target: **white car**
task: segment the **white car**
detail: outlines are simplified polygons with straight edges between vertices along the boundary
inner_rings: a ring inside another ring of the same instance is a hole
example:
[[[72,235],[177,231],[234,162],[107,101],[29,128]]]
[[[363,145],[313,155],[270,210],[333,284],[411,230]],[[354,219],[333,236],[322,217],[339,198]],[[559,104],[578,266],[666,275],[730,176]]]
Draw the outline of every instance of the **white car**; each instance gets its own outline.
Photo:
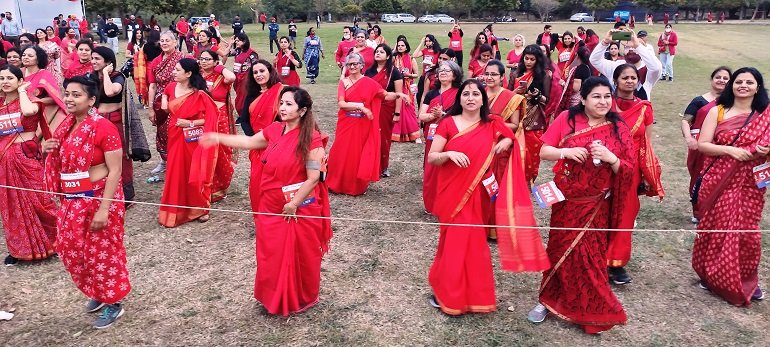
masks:
[[[381,17],[380,21],[385,22],[393,22],[396,17],[396,15],[394,14],[382,14]]]
[[[435,17],[435,22],[440,23],[454,23],[455,21],[455,19],[445,14],[436,14]]]
[[[570,17],[570,21],[573,22],[593,22],[595,21],[594,17],[587,13],[575,13]]]
[[[420,17],[416,20],[420,23],[432,23],[436,22],[436,17],[433,15],[424,15]]]
[[[416,21],[416,17],[410,14],[406,13],[398,13],[393,16],[395,17],[390,17],[390,22],[396,22],[403,23],[407,22],[409,23],[413,23]]]

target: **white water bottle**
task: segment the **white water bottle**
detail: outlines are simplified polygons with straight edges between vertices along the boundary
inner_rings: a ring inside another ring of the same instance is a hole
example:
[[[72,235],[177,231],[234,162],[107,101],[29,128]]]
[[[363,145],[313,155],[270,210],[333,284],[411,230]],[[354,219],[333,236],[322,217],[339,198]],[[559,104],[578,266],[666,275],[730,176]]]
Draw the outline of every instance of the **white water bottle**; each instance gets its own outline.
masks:
[[[595,166],[601,166],[602,164],[601,160],[597,158],[594,158],[592,161]],[[593,143],[591,144],[602,145],[602,141],[600,140],[595,140],[591,142]]]

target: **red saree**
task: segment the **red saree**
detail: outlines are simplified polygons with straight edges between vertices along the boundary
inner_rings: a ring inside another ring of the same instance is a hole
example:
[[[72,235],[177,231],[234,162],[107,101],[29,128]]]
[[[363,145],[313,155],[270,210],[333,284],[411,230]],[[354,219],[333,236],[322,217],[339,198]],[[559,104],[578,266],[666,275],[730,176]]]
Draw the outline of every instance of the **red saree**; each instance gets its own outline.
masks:
[[[625,324],[627,318],[623,308],[611,289],[607,279],[607,232],[593,229],[616,228],[625,203],[626,190],[631,190],[627,183],[632,173],[635,157],[628,145],[631,140],[627,127],[620,122],[616,133],[611,123],[607,122],[592,127],[579,129],[563,137],[559,132],[559,127],[551,127],[543,138],[544,143],[561,148],[588,147],[591,142],[598,139],[621,160],[619,171],[616,175],[606,163],[596,167],[590,159],[583,164],[567,159],[560,160],[554,165],[555,183],[567,199],[552,206],[552,210],[547,253],[553,267],[543,273],[540,291],[540,302],[552,313],[561,318],[581,326],[586,333],[596,333],[611,329],[613,325]],[[566,124],[566,113],[562,113],[557,121]],[[580,231],[564,230],[559,227],[584,228]]]
[[[85,75],[86,74],[93,71],[93,67],[90,61],[85,63],[81,63],[79,59],[77,59],[70,64],[68,68],[64,69],[63,74],[63,78],[71,78],[75,76]]]
[[[412,142],[420,137],[420,127],[417,118],[417,113],[415,108],[416,102],[415,103],[414,93],[411,92],[413,83],[412,78],[404,77],[403,82],[403,92],[410,96],[411,101],[411,105],[402,105],[399,121],[394,123],[391,137],[391,141],[396,142]],[[400,57],[394,57],[394,67],[399,69],[403,73],[414,73],[411,55],[405,54]]]
[[[231,84],[225,83],[224,78],[221,73],[221,69],[216,68],[213,72],[204,77],[206,81],[212,98],[217,108],[218,112],[216,132],[226,134],[236,134],[233,113],[233,107],[230,101],[230,90]],[[237,153],[231,148],[220,144],[217,148],[218,153],[211,189],[212,193],[211,200],[212,203],[223,199],[226,195],[234,174],[234,169],[237,162]]]
[[[688,192],[692,192],[696,180],[703,168],[704,168],[703,163],[706,157],[700,153],[697,149],[693,150],[688,150],[687,157],[687,166],[690,177]],[[691,127],[691,131],[695,130],[699,133],[706,116],[711,109],[716,106],[716,99],[715,99],[699,109],[696,114]],[[693,204],[693,216],[700,219],[700,215],[697,210],[695,204]]]
[[[423,122],[423,131],[425,139],[424,165],[423,184],[423,192],[422,192],[425,210],[431,214],[435,214],[433,207],[436,195],[436,184],[435,167],[427,162],[427,157],[432,144],[432,139],[428,139],[431,126],[437,126],[440,119],[439,120],[428,122]],[[437,106],[441,107],[444,112],[451,108],[455,101],[458,90],[457,88],[449,88],[436,97],[431,100],[428,105],[428,111]]]
[[[470,61],[469,66],[469,74],[468,78],[476,78],[483,75],[486,69],[487,64],[481,65],[478,60],[474,58]]]
[[[57,214],[57,228],[56,251],[77,287],[88,297],[106,304],[118,303],[130,292],[131,286],[127,267],[126,252],[123,244],[125,207],[123,202],[111,202],[107,223],[101,231],[90,231],[90,225],[102,201],[85,197],[61,199],[61,205]],[[96,158],[97,150],[101,153],[120,150],[122,145],[118,131],[110,121],[98,115],[88,117],[75,129],[75,116],[68,115],[53,136],[60,141],[60,149],[47,154],[45,175],[48,191],[62,192],[61,174],[87,172]],[[99,198],[103,197],[106,177],[93,183],[93,196]],[[119,183],[113,198],[120,200],[124,199],[121,183]]]
[[[542,146],[540,138],[545,132],[543,129],[533,130],[527,130],[530,124],[537,124],[538,119],[546,120],[543,105],[534,101],[527,101],[533,105],[525,105],[526,112],[520,116],[520,122],[516,136],[523,151],[525,179],[531,186],[539,174],[540,158],[539,153]],[[516,89],[524,82],[531,83],[533,79],[532,70],[520,76],[514,78],[511,88]]]
[[[233,71],[236,75],[236,79],[234,83],[235,99],[235,107],[238,112],[242,110],[247,92],[246,87],[248,75],[252,73],[252,68],[251,63],[257,60],[258,58],[257,54],[250,48],[247,50],[239,53],[235,56],[233,64]]]
[[[10,255],[21,260],[32,260],[45,259],[54,253],[54,244],[56,237],[56,212],[58,208],[51,197],[46,194],[4,188],[0,188],[0,216],[2,220],[6,244]],[[19,134],[14,133],[6,135],[0,135],[0,184],[8,186],[40,190],[45,190],[45,185],[43,181],[44,173],[42,162],[37,159],[28,157],[22,148],[23,144],[19,142],[14,143]],[[7,105],[4,97],[0,97],[0,112],[1,117],[21,112],[18,98]],[[41,115],[32,116],[21,116],[25,132],[36,130]],[[40,150],[39,143],[35,137],[36,151]]]
[[[148,80],[149,84],[156,83],[156,95],[151,96],[153,99],[151,106],[156,114],[156,149],[165,161],[168,152],[169,126],[169,115],[167,111],[161,109],[161,97],[166,89],[167,85],[173,81],[173,77],[172,73],[176,65],[185,55],[179,51],[175,51],[168,55],[162,54],[154,59],[150,65],[150,70],[148,74]]]
[[[66,116],[66,108],[61,97],[60,90],[60,86],[54,76],[46,70],[40,70],[37,72],[24,77],[24,81],[30,83],[28,89],[33,92],[34,96],[41,99],[47,96],[53,100],[53,104],[46,105],[43,110],[45,119],[51,127],[54,132],[58,126]]]
[[[217,125],[218,111],[211,97],[203,91],[196,91],[178,97],[174,96],[175,82],[168,85],[166,92],[168,96],[169,124],[171,125],[168,130],[169,135],[166,179],[161,200],[162,205],[159,210],[159,224],[169,228],[178,226],[208,214],[207,210],[192,208],[181,208],[164,205],[187,206],[206,208],[210,207],[211,201],[211,191],[214,168],[216,164],[217,146],[205,149],[196,141],[186,142],[183,128],[176,126],[177,119],[192,120],[204,119],[203,132],[217,132]]]
[[[298,208],[296,214],[300,217],[296,220],[287,221],[281,216],[256,215],[256,261],[257,267],[254,291],[254,296],[266,309],[270,314],[287,315],[304,311],[318,303],[321,275],[321,263],[323,255],[328,251],[332,232],[330,219],[303,218],[300,216],[330,216],[330,210],[328,193],[325,183],[319,182],[308,198],[314,198],[311,202]],[[307,181],[307,171],[304,164],[304,160],[300,160],[295,153],[298,142],[299,129],[294,129],[284,134],[285,123],[276,122],[264,129],[263,134],[267,140],[269,149],[264,152],[261,159],[265,163],[261,175],[262,197],[259,202],[258,212],[281,214],[286,203],[282,187]],[[309,149],[324,148],[328,138],[315,131]]]
[[[705,158],[704,166],[715,163],[703,177],[698,200],[698,208],[702,217],[697,226],[699,230],[759,230],[759,225],[764,205],[765,188],[758,188],[754,180],[752,168],[765,162],[767,158],[763,157],[742,162],[725,155]],[[703,232],[698,234],[693,245],[692,266],[702,281],[711,291],[735,306],[748,306],[751,302],[751,297],[758,285],[758,269],[761,253],[761,234],[757,232]],[[714,143],[720,145],[729,145],[739,132],[740,135],[733,146],[756,152],[755,146],[770,144],[770,108],[759,114],[755,114],[747,126],[742,127],[748,115],[734,116],[719,123],[715,131]]]
[[[290,60],[291,57],[282,52],[278,52],[276,55],[275,62],[274,61],[275,68],[279,75],[281,80],[282,84],[290,86],[300,86],[301,80],[298,74],[294,68],[292,70],[293,64]],[[297,53],[292,51],[291,54],[294,55],[294,59],[299,60]]]
[[[252,102],[249,106],[250,123],[253,130],[257,133],[273,123],[277,116],[278,112],[278,107],[280,94],[284,87],[281,83],[277,83],[264,92]],[[262,154],[263,150],[250,150],[249,157],[251,162],[249,186],[249,193],[252,210],[256,212],[259,206],[260,192],[260,180],[263,164],[259,158]],[[256,214],[254,216],[256,224]]]
[[[394,126],[393,118],[396,107],[396,101],[394,100],[389,101],[383,100],[381,104],[379,116],[380,136],[380,163],[381,171],[383,171],[389,167],[389,158],[392,141],[392,134]],[[391,81],[392,75],[387,73],[384,68],[371,78],[381,86],[383,90],[386,90]],[[410,107],[410,105],[402,104],[402,109]]]
[[[379,120],[382,98],[384,91],[378,83],[370,78],[363,76],[346,88],[347,78],[339,82],[338,89],[338,100],[344,100],[348,102],[360,102],[371,111],[373,116],[372,121],[364,115],[357,116],[342,109],[338,110],[338,117],[334,143],[329,151],[327,183],[330,191],[338,193],[355,196],[365,194],[369,184],[380,180],[380,125]]]
[[[485,123],[478,122],[461,131],[457,129],[453,116],[440,119],[435,135],[448,139],[444,151],[458,151],[467,155],[470,160],[470,166],[466,168],[460,167],[449,161],[435,168],[437,187],[434,211],[440,223],[473,224],[485,224],[488,219],[490,198],[482,182],[483,178],[491,171],[494,157],[494,146],[501,137],[513,138],[513,134],[497,116]],[[436,255],[429,273],[429,280],[438,304],[443,312],[450,315],[458,315],[470,312],[484,313],[496,311],[495,287],[490,251],[486,241],[486,230],[481,227],[450,226],[442,225]]]
[[[640,209],[640,203],[638,189],[642,183],[650,195],[657,195],[662,199],[665,194],[662,187],[660,165],[646,134],[647,127],[653,123],[654,119],[652,106],[649,101],[637,99],[629,100],[622,99],[615,97],[614,106],[630,129],[630,133],[633,141],[631,148],[636,158],[633,162],[634,167],[624,205],[624,209],[618,229],[634,229],[634,224]],[[630,259],[632,251],[632,231],[614,231],[609,233],[609,244],[607,253],[608,267],[624,267]]]

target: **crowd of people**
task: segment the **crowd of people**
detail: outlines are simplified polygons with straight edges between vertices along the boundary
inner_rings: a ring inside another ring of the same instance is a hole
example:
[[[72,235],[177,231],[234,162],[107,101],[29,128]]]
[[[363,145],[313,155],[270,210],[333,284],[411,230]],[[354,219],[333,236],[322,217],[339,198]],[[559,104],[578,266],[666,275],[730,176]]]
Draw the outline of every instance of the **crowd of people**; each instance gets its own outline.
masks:
[[[9,253],[5,265],[42,259],[58,254],[77,287],[88,297],[86,312],[103,311],[94,326],[109,327],[124,313],[122,302],[131,290],[123,242],[124,220],[134,198],[132,161],[148,161],[149,147],[130,107],[127,80],[132,75],[139,103],[148,110],[160,159],[146,182],[163,185],[157,222],[167,228],[209,220],[209,207],[226,197],[237,162],[236,148],[250,151],[249,195],[256,228],[257,272],[253,294],[270,314],[287,315],[307,310],[319,301],[320,265],[332,237],[329,192],[355,196],[365,194],[371,183],[391,176],[389,158],[392,141],[424,143],[422,195],[425,212],[442,222],[436,255],[427,277],[433,292],[428,303],[448,315],[496,311],[495,286],[489,240],[498,245],[503,271],[543,272],[538,302],[527,318],[537,324],[552,313],[595,335],[627,321],[625,310],[610,287],[633,282],[625,268],[632,255],[632,237],[643,196],[664,198],[660,166],[652,145],[655,117],[651,95],[658,80],[672,80],[676,38],[668,25],[656,44],[660,61],[646,31],[633,32],[620,22],[602,38],[589,28],[553,34],[551,24],[528,46],[523,35],[513,36],[513,49],[504,54],[491,24],[476,35],[464,68],[461,26],[455,23],[447,33],[449,49],[433,34],[424,35],[413,51],[406,36],[399,36],[392,48],[382,36],[382,28],[344,27],[334,55],[339,71],[335,140],[327,154],[328,136],[317,124],[311,95],[301,87],[296,70],[306,64],[308,79],[314,84],[323,47],[314,27],[308,30],[301,59],[290,35],[276,40],[279,50],[272,60],[261,59],[240,27],[230,39],[223,38],[213,14],[208,28],[195,32],[196,42],[185,45],[190,28],[182,16],[169,32],[134,30],[125,53],[132,68],[117,69],[116,51],[85,37],[54,44],[55,33],[39,28],[3,50],[6,59],[0,68],[0,185],[62,193],[58,196],[6,188],[0,189],[0,209]],[[764,166],[770,149],[770,104],[762,75],[755,69],[718,67],[711,75],[711,91],[695,98],[685,111],[681,129],[688,147],[694,222],[700,231],[694,245],[692,263],[702,287],[741,307],[765,297],[757,281],[761,242],[759,232],[714,233],[707,230],[758,230],[765,189],[751,173]],[[533,214],[532,190],[552,209],[547,247],[543,245]],[[537,184],[541,161],[554,161],[554,181]],[[232,70],[224,65],[233,56]]]

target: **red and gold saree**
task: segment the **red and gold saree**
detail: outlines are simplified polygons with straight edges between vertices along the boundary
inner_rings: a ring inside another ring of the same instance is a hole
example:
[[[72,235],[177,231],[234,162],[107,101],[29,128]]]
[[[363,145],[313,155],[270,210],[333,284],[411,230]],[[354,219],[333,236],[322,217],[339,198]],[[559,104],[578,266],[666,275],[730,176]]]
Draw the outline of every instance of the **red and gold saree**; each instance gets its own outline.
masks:
[[[231,84],[225,83],[224,78],[221,73],[221,69],[216,68],[213,72],[204,77],[207,83],[208,88],[212,98],[218,110],[216,132],[226,134],[236,134],[233,113],[233,106],[231,103],[230,94]],[[219,145],[217,150],[218,152],[211,190],[212,191],[211,202],[216,202],[222,199],[226,196],[234,174],[234,169],[237,163],[237,152],[228,146]]]
[[[431,127],[435,131],[440,119],[430,122],[423,122],[423,132],[425,139],[424,165],[423,184],[423,190],[422,192],[425,210],[430,214],[434,214],[433,206],[436,195],[436,179],[435,172],[436,168],[428,163],[427,158],[432,144]],[[428,102],[428,111],[432,110],[435,106],[440,106],[444,112],[448,111],[454,104],[458,90],[457,88],[449,88]]]
[[[147,60],[143,49],[137,47],[136,51],[133,56],[134,62],[133,79],[135,83],[135,89],[143,105],[148,105],[148,98],[149,86],[147,76]]]
[[[173,71],[176,65],[185,55],[179,51],[175,51],[168,55],[162,54],[154,59],[150,66],[150,70],[148,73],[148,83],[156,83],[156,95],[151,95],[151,106],[155,112],[156,120],[156,147],[162,158],[166,158],[168,150],[169,113],[165,110],[161,109],[161,97],[169,83],[173,82]]]

